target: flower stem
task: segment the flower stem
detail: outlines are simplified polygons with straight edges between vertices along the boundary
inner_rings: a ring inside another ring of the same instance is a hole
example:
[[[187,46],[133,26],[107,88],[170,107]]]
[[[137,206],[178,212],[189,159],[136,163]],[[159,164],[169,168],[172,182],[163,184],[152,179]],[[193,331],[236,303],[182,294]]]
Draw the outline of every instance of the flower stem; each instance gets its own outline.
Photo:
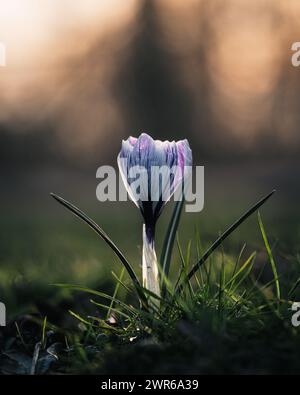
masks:
[[[142,262],[143,282],[143,286],[150,291],[156,295],[160,296],[160,290],[159,275],[156,255],[154,243],[154,236],[155,228],[152,226],[148,226],[143,223],[143,253]],[[150,298],[152,302],[157,306],[159,304],[158,299]]]

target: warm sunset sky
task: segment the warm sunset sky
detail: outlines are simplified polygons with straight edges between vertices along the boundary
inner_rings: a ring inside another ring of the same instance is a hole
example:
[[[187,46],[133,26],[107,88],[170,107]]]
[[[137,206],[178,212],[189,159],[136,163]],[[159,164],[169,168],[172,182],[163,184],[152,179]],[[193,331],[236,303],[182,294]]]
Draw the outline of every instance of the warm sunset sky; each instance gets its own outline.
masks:
[[[27,119],[40,121],[44,119],[57,121],[57,129],[62,138],[69,139],[71,129],[74,143],[80,146],[93,144],[94,135],[112,130],[119,130],[126,116],[113,90],[114,81],[126,59],[130,45],[138,31],[139,11],[144,0],[0,0],[0,41],[6,45],[7,67],[0,70],[0,121],[9,122]],[[159,31],[159,44],[170,58],[170,63],[193,99],[193,108],[196,123],[197,105],[203,98],[203,65],[205,60],[206,81],[209,87],[206,97],[214,125],[233,135],[241,136],[247,144],[265,129],[274,111],[274,91],[279,88],[284,75],[285,81],[284,101],[280,105],[282,128],[286,131],[282,135],[282,143],[291,143],[296,132],[294,126],[298,121],[298,110],[293,108],[292,103],[296,94],[294,86],[296,75],[289,62],[291,42],[300,41],[299,19],[300,15],[300,2],[296,0],[228,0],[224,1],[212,0],[152,0],[157,12],[157,27]]]

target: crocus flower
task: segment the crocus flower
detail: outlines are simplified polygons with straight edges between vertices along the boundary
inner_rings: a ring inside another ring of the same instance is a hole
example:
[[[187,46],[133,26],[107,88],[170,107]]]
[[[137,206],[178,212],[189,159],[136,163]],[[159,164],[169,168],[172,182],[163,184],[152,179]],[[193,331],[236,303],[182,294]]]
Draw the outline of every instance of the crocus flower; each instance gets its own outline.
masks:
[[[142,260],[143,282],[143,286],[159,296],[160,294],[159,276],[154,242],[155,230],[155,226],[165,204],[172,196],[178,190],[182,191],[183,183],[189,174],[192,163],[192,153],[187,140],[183,140],[176,142],[153,140],[147,133],[142,133],[138,138],[132,137],[122,141],[122,146],[121,151],[118,157],[118,164],[122,179],[129,196],[140,210],[143,217],[143,256]]]

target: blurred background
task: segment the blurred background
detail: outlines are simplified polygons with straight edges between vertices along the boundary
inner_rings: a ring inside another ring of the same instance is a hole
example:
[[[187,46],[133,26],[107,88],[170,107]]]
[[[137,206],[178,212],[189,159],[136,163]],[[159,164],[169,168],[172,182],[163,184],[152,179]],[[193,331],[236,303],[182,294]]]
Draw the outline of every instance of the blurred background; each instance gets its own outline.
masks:
[[[121,269],[111,261],[117,261],[100,240],[49,197],[51,190],[74,202],[94,217],[138,266],[140,257],[140,215],[131,203],[99,203],[96,199],[96,169],[103,164],[115,165],[122,139],[145,131],[159,139],[188,139],[193,150],[194,164],[205,165],[205,210],[200,214],[184,214],[181,233],[184,241],[193,238],[196,226],[207,244],[246,209],[263,195],[276,187],[277,193],[263,210],[268,235],[282,253],[279,259],[284,263],[284,256],[298,253],[300,230],[299,224],[300,82],[300,68],[291,66],[292,43],[300,40],[300,4],[298,0],[126,0],[0,0],[0,41],[6,45],[6,67],[0,67],[0,172],[1,176],[0,213],[0,299],[9,305],[8,311],[18,311],[43,302],[42,292],[52,294],[45,285],[51,282],[76,282],[85,285],[103,284],[104,273]],[[236,254],[244,242],[263,248],[255,217],[241,227],[227,247]],[[171,208],[169,206],[161,219],[157,242],[159,248]]]

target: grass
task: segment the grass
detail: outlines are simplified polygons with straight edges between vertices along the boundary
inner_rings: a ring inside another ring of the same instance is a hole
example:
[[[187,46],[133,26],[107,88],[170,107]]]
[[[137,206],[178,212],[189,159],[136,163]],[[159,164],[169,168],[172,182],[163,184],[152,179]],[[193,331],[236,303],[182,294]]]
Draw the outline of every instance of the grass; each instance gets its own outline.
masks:
[[[155,305],[140,307],[141,291],[147,299],[150,294],[132,279],[138,277],[136,265],[131,266],[135,276],[126,274],[127,264],[122,268],[113,264],[113,254],[98,258],[109,262],[109,269],[105,271],[90,266],[86,273],[91,279],[82,275],[82,261],[79,265],[79,275],[70,272],[67,279],[76,280],[79,285],[59,284],[55,287],[43,286],[37,292],[39,299],[44,298],[49,302],[25,316],[18,313],[2,337],[1,346],[0,368],[2,372],[29,373],[41,374],[46,373],[178,373],[299,373],[300,330],[291,325],[292,302],[300,300],[299,288],[300,280],[300,260],[298,256],[288,256],[289,270],[278,270],[276,250],[268,238],[260,213],[257,220],[262,242],[255,252],[245,245],[237,254],[227,251],[224,241],[242,222],[237,221],[237,226],[230,227],[212,244],[200,240],[200,232],[196,229],[194,237],[186,242],[181,241],[180,228],[176,239],[176,227],[172,221],[178,222],[178,206],[174,212],[162,250],[162,281],[165,290],[158,309]],[[69,242],[88,256],[88,236],[82,240]],[[114,245],[118,252],[117,257],[121,263],[130,262],[110,238],[108,245]],[[48,284],[60,276],[59,271],[54,274],[49,273]],[[255,204],[250,210],[251,214],[259,208]],[[93,285],[90,289],[83,285],[89,282]],[[28,312],[28,306],[23,305],[23,309]],[[101,284],[97,284],[97,278],[101,278]],[[108,272],[113,268],[113,276]]]

